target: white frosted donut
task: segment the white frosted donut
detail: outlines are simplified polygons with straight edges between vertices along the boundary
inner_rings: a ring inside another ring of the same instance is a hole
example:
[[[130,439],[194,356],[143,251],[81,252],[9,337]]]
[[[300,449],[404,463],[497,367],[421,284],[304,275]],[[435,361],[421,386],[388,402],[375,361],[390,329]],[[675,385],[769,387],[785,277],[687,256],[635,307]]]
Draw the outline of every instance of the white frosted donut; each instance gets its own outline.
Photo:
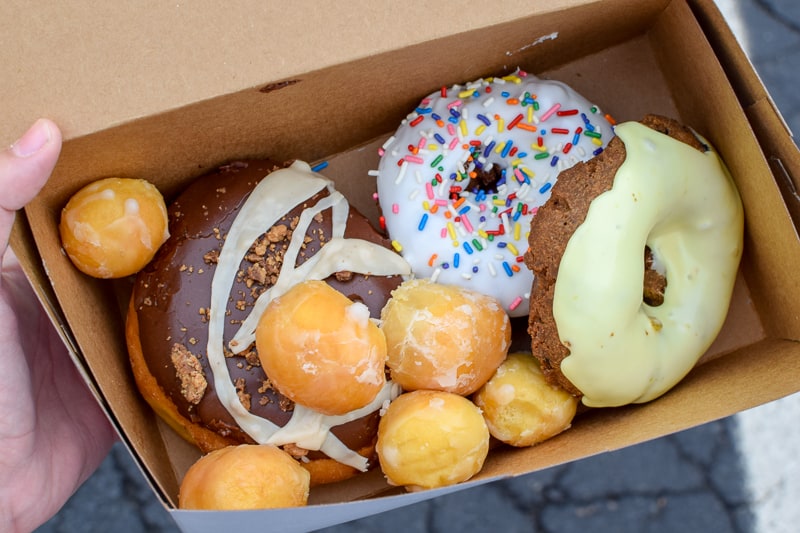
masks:
[[[384,144],[377,176],[378,195],[384,223],[394,246],[410,264],[415,276],[471,289],[496,297],[511,316],[527,316],[533,275],[523,263],[531,217],[548,198],[559,172],[602,151],[613,134],[609,120],[593,105],[562,82],[542,80],[519,71],[506,77],[484,79],[431,94],[405,119],[396,133]],[[478,185],[481,177],[488,178],[488,183]]]
[[[561,361],[561,372],[584,394],[583,403],[597,407],[646,402],[660,396],[685,376],[716,337],[726,316],[743,246],[743,210],[736,187],[718,155],[710,148],[704,153],[639,123],[631,122],[616,126],[616,134],[625,144],[626,157],[615,176],[612,189],[593,199],[585,219],[570,238],[560,263],[554,292],[553,313],[561,340],[571,353]],[[656,268],[668,279],[663,304],[653,307],[643,302],[641,281],[644,274],[642,255],[646,245],[652,251]]]

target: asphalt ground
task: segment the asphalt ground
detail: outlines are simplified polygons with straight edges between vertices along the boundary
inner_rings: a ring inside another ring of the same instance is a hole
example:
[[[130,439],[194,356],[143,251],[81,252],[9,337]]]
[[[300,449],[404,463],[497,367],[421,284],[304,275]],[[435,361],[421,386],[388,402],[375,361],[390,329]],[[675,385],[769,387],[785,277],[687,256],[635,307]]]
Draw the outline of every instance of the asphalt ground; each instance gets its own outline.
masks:
[[[800,444],[800,394],[658,440],[508,480],[500,481],[324,530],[328,533],[490,531],[517,532],[653,532],[785,533],[799,531],[800,463],[796,452]],[[179,530],[155,497],[125,449],[117,444],[96,473],[86,482],[56,516],[38,529],[38,533],[108,532],[123,533],[173,533]],[[792,131],[800,131],[800,3],[796,0],[717,0]]]

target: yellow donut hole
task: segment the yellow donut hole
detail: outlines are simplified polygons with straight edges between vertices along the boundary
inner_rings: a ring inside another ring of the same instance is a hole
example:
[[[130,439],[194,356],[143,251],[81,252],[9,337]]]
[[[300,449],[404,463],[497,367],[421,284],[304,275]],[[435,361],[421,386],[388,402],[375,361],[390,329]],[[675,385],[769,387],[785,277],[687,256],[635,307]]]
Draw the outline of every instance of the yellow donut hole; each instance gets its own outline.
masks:
[[[489,432],[479,409],[466,398],[452,393],[437,391],[418,390],[401,395],[390,404],[380,421],[376,449],[382,471],[392,485],[405,486],[410,490],[428,489],[450,485],[468,480],[481,470],[489,449]]]
[[[500,441],[519,447],[537,444],[569,428],[577,409],[578,401],[575,397],[558,387],[547,383],[537,362],[530,353],[511,353],[501,365],[494,376],[473,396],[473,401],[482,410],[491,434]]]
[[[309,493],[310,473],[287,453],[272,445],[238,445],[216,450],[202,457],[189,468],[181,484],[179,495],[179,507],[183,509],[204,510],[237,510],[294,507],[306,505]]]
[[[383,333],[370,319],[368,307],[352,301],[322,281],[307,281],[298,284],[270,303],[260,319],[256,331],[256,345],[263,368],[273,385],[284,395],[299,404],[327,415],[341,415],[365,406],[374,399],[385,383],[386,342]]]
[[[395,290],[381,313],[383,331],[387,342],[387,364],[391,372],[391,378],[406,390],[439,390],[465,395],[473,393],[489,379],[505,357],[510,344],[511,331],[510,320],[497,299],[464,288],[433,283],[428,280],[417,279],[404,282]]]
[[[63,247],[75,266],[84,273],[97,278],[119,278],[136,273],[146,265],[169,236],[167,210],[163,197],[154,185],[145,180],[113,177],[99,180],[84,187],[72,196],[62,211],[59,229]]]

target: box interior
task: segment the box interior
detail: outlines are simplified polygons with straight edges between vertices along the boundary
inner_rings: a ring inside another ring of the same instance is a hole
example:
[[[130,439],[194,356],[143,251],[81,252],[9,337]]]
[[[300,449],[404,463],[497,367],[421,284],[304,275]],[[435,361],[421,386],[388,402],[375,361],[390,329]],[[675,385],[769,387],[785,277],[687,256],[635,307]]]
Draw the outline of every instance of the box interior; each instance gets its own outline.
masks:
[[[711,141],[727,163],[742,195],[746,218],[745,251],[729,316],[721,334],[695,371],[663,398],[642,406],[596,410],[580,416],[569,431],[532,449],[495,448],[477,480],[520,474],[647,440],[713,420],[800,390],[796,369],[800,331],[800,286],[791,266],[800,263],[797,233],[788,208],[747,117],[751,110],[743,107],[687,2],[680,0],[638,2],[612,0],[528,17],[387,52],[282,80],[266,80],[258,86],[206,100],[68,140],[49,184],[25,212],[32,236],[16,225],[13,245],[32,270],[36,251],[53,287],[40,290],[46,305],[63,313],[67,335],[77,341],[76,353],[132,450],[168,507],[176,507],[179,479],[199,453],[160,422],[140,398],[131,377],[124,338],[124,315],[130,290],[130,280],[111,282],[91,279],[79,273],[61,251],[57,228],[60,211],[70,195],[84,184],[105,176],[142,177],[154,182],[169,200],[196,175],[227,161],[256,156],[330,162],[324,172],[357,208],[375,220],[374,181],[366,172],[377,167],[377,148],[421,98],[443,86],[512,71],[516,68],[570,84],[620,122],[658,113],[681,119]],[[341,502],[378,495],[389,489],[380,476],[370,475],[315,491],[313,503]]]

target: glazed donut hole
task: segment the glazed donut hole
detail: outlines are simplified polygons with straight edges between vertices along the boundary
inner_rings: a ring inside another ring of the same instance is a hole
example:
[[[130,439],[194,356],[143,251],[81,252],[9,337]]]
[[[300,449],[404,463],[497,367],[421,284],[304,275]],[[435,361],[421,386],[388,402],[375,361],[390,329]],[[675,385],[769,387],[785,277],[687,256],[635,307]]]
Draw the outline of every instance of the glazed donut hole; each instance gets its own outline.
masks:
[[[435,283],[421,278],[404,282],[395,290],[381,313],[382,329],[387,341],[387,365],[390,369],[391,378],[406,390],[440,390],[462,395],[471,394],[487,381],[506,356],[511,337],[510,320],[498,301],[492,297],[460,287]]]
[[[256,332],[256,345],[263,368],[274,386],[294,402],[327,415],[341,415],[365,406],[374,399],[385,383],[386,342],[383,333],[370,319],[368,308],[363,304],[352,301],[322,281],[305,281],[296,285],[284,294],[272,300],[259,320]]]
[[[310,473],[287,453],[272,445],[249,445],[245,444],[218,449],[202,457],[190,467],[181,483],[179,494],[179,505],[180,509],[205,510],[235,510],[295,507],[307,505],[310,483]]]
[[[401,395],[388,406],[380,421],[376,448],[381,468],[389,483],[398,486],[404,486],[409,490],[421,490],[451,485],[468,480],[481,470],[489,450],[489,431],[479,409],[469,400],[456,394],[440,391],[418,390]]]
[[[505,443],[518,447],[535,445],[556,435],[569,428],[577,410],[578,400],[566,391],[547,382],[537,362],[530,353],[511,353],[500,366],[495,374],[473,397],[473,402],[481,409],[492,436]]]
[[[166,206],[163,197],[153,184],[141,179],[111,177],[99,180],[89,184],[74,194],[62,210],[59,228],[63,248],[75,266],[85,274],[98,278],[120,278],[136,273],[149,263],[158,249],[169,238]]]

